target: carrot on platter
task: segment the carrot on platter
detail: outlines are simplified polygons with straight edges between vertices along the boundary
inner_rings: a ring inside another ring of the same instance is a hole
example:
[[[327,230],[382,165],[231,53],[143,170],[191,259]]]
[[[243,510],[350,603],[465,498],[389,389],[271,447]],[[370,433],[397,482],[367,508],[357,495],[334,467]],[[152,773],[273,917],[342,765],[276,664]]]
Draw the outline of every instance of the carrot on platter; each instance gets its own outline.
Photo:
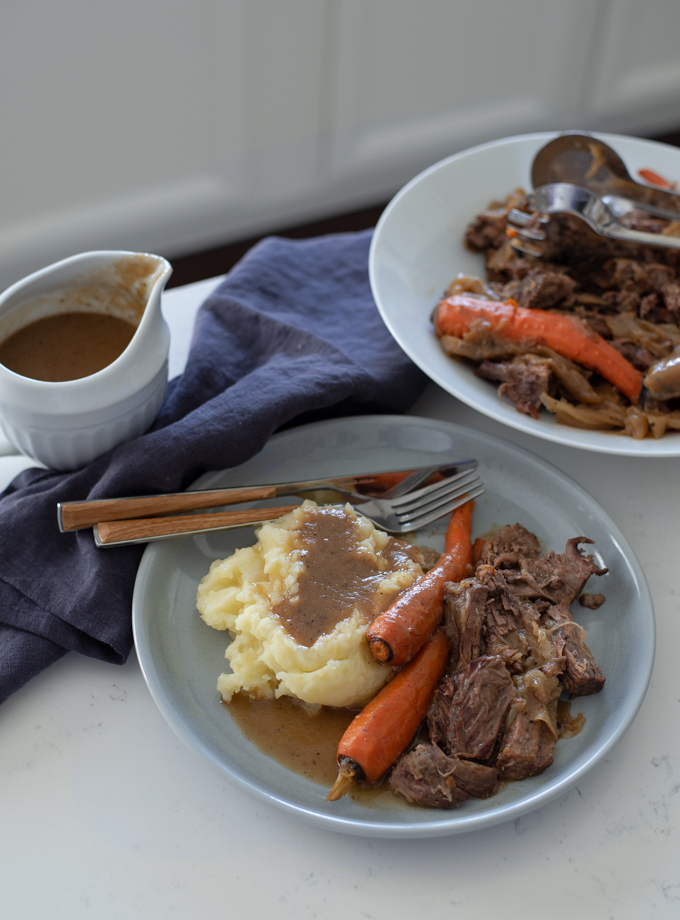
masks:
[[[339,775],[327,797],[327,801],[335,801],[345,794],[356,778],[372,782],[379,780],[410,742],[424,718],[435,690],[446,670],[449,654],[448,640],[443,630],[438,630],[411,661],[400,671],[354,719],[343,736],[338,747]]]
[[[577,317],[564,315],[542,310],[521,307],[513,300],[498,302],[462,294],[443,300],[436,308],[433,320],[436,334],[439,338],[449,335],[461,338],[469,331],[473,323],[482,320],[493,331],[513,341],[525,341],[546,346],[561,355],[598,373],[616,387],[634,404],[638,401],[642,385],[642,376],[627,359]]]
[[[652,170],[645,168],[638,169],[638,175],[644,180],[650,184],[662,189],[674,190],[677,186],[677,182],[670,182]]]
[[[442,619],[444,587],[447,582],[457,582],[466,576],[472,560],[471,531],[474,501],[470,501],[453,512],[447,529],[444,552],[440,557],[435,567],[405,591],[372,623],[367,632],[370,652],[377,661],[398,666],[408,662],[419,650],[430,637]]]

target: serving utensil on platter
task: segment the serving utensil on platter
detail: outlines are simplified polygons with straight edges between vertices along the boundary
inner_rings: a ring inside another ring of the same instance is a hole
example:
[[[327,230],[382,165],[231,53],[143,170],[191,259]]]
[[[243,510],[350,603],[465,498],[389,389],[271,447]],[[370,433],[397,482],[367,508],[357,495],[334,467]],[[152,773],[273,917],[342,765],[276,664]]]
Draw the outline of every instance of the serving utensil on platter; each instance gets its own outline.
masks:
[[[543,255],[548,236],[548,226],[552,214],[567,214],[582,220],[590,229],[600,236],[622,241],[669,248],[680,248],[680,237],[631,229],[621,224],[618,219],[628,212],[627,201],[610,196],[607,201],[588,189],[567,183],[553,183],[536,189],[521,200],[508,214],[506,230],[513,248],[527,254],[538,257]],[[635,203],[636,210],[649,210],[646,206]],[[680,211],[676,217],[680,221]]]
[[[531,177],[534,191],[525,197],[508,215],[508,226],[511,245],[520,252],[539,257],[543,254],[550,215],[564,213],[580,218],[598,235],[623,241],[670,248],[680,248],[680,240],[676,236],[631,229],[620,224],[621,218],[635,211],[670,221],[680,221],[680,194],[673,191],[669,183],[663,187],[644,184],[634,180],[620,156],[608,144],[589,134],[567,132],[551,140],[535,154],[531,169]],[[656,183],[665,183],[660,177],[654,176]]]
[[[621,157],[607,144],[592,135],[574,132],[567,132],[553,139],[538,151],[532,163],[531,178],[534,189],[557,183],[568,183],[593,192],[614,210],[608,199],[617,200],[620,208],[627,206],[626,214],[639,208],[652,215],[680,221],[680,194],[673,191],[668,182],[664,188],[647,185],[633,179]]]
[[[476,460],[463,460],[444,465],[429,466],[416,469],[388,471],[314,480],[268,484],[249,487],[239,487],[109,499],[58,503],[57,508],[58,525],[61,531],[66,532],[89,528],[99,523],[156,516],[287,496],[304,496],[317,491],[332,492],[349,500],[364,501],[374,497],[385,499],[396,498],[433,479],[439,479],[476,467]]]
[[[471,460],[464,469],[439,481],[397,498],[366,501],[364,496],[347,499],[363,515],[381,529],[394,534],[408,533],[424,528],[466,502],[483,494],[485,488],[475,468],[477,464]],[[283,516],[299,506],[273,507],[177,516],[101,522],[95,525],[93,531],[96,545],[101,548],[151,542],[182,536],[246,527]]]

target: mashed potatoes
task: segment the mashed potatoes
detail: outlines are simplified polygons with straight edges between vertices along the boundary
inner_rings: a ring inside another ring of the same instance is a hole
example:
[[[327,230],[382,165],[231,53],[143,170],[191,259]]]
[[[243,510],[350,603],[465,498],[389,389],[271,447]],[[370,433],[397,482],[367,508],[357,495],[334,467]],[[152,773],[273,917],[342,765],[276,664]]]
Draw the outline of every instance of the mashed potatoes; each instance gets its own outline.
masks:
[[[198,588],[197,607],[205,623],[216,629],[229,631],[232,639],[225,652],[233,673],[220,675],[217,686],[225,701],[241,690],[253,698],[267,699],[289,695],[308,703],[339,707],[364,704],[381,688],[393,671],[373,660],[365,640],[367,625],[422,573],[416,548],[393,540],[347,505],[344,510],[307,501],[295,511],[260,528],[256,545],[235,551],[228,559],[215,561]]]

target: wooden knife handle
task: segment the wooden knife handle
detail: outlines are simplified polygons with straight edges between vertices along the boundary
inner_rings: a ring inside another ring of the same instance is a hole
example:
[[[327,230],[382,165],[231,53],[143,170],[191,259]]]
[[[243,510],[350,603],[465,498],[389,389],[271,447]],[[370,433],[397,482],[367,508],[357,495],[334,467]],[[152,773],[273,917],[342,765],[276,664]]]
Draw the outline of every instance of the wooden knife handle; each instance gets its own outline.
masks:
[[[131,542],[147,542],[163,536],[186,534],[211,529],[226,529],[230,527],[241,527],[281,517],[300,506],[293,505],[194,515],[101,522],[96,525],[97,541],[100,546],[116,545]]]
[[[195,510],[229,504],[273,498],[277,495],[275,485],[262,487],[234,488],[162,495],[92,501],[63,503],[59,505],[60,523],[62,531],[72,531],[94,526],[103,522],[122,521],[132,518],[144,518],[176,512]]]

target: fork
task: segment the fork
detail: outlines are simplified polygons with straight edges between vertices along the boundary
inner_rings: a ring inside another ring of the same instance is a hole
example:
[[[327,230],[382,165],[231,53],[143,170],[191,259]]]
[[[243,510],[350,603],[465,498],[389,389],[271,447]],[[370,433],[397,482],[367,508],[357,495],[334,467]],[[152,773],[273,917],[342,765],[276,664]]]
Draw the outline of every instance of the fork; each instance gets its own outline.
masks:
[[[476,461],[469,459],[430,466],[410,471],[402,470],[344,476],[340,477],[240,487],[188,491],[177,493],[64,502],[57,504],[57,518],[60,531],[67,532],[89,528],[101,522],[155,517],[192,511],[206,510],[223,505],[239,504],[288,496],[309,497],[325,493],[334,497],[325,498],[324,503],[345,499],[363,502],[375,496],[384,499],[395,498],[414,490],[435,475],[446,477],[463,470],[476,467]],[[381,492],[381,478],[396,475],[406,476],[389,490]]]
[[[406,533],[421,529],[470,500],[483,494],[485,487],[475,469],[468,469],[428,486],[391,500],[382,499],[367,501],[350,500],[360,514],[372,521],[379,528],[393,534]],[[99,523],[93,528],[95,543],[101,548],[159,541],[176,537],[246,527],[281,517],[300,506],[294,505],[201,514],[116,521]]]
[[[614,195],[601,197],[586,189],[567,183],[556,183],[538,187],[509,212],[507,220],[507,232],[513,248],[529,255],[540,257],[543,251],[542,243],[547,239],[546,225],[550,222],[550,215],[560,213],[569,214],[583,220],[597,235],[618,240],[671,248],[680,248],[680,237],[629,229],[620,224],[618,219],[634,209],[655,215],[667,217],[670,212]]]

